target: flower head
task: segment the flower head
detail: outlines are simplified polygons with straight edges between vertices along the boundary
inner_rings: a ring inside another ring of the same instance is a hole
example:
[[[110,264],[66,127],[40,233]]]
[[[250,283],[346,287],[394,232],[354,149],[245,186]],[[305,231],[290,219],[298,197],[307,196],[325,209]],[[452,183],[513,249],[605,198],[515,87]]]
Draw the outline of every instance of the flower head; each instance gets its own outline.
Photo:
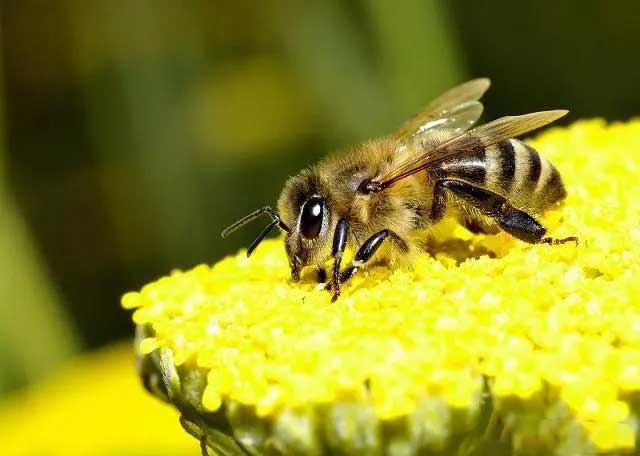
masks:
[[[446,222],[431,242],[429,253],[417,257],[411,268],[374,267],[354,278],[336,304],[307,276],[299,283],[291,283],[281,239],[265,242],[250,260],[241,252],[212,266],[202,265],[186,272],[178,271],[123,297],[123,306],[135,310],[133,317],[144,333],[138,350],[150,360],[145,379],[156,377],[157,393],[179,405],[190,433],[202,433],[210,446],[231,445],[238,454],[258,454],[275,449],[285,454],[318,454],[322,452],[408,454],[465,448],[472,454],[490,454],[498,444],[507,451],[576,454],[634,449],[640,387],[640,235],[640,159],[640,121],[608,125],[596,119],[548,131],[532,143],[560,169],[569,194],[564,206],[548,213],[544,219],[553,237],[579,236],[579,245],[527,245],[505,235],[477,236]]]

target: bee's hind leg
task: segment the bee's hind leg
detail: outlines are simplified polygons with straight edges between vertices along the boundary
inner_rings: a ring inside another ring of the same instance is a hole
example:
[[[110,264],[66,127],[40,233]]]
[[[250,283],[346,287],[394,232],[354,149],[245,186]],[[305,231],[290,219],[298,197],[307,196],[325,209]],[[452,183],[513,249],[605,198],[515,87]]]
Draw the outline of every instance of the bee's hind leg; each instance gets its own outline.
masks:
[[[546,236],[547,230],[537,219],[523,211],[516,208],[505,198],[495,193],[459,180],[442,180],[437,184],[458,196],[490,218],[494,219],[500,228],[514,237],[529,243],[561,244],[568,242],[577,242],[577,237],[573,236],[561,239],[554,239]]]
[[[357,272],[375,253],[381,246],[385,239],[389,238],[403,251],[408,251],[408,247],[405,241],[399,236],[391,230],[384,229],[368,238],[359,248],[350,266],[341,272],[334,270],[334,279],[328,284],[327,288],[334,291],[333,302],[340,296],[340,285],[344,283],[354,276]]]
[[[575,236],[571,236],[559,239],[557,238],[546,237],[547,230],[538,220],[525,212],[515,208],[506,201],[501,207],[499,214],[496,217],[496,221],[503,230],[515,237],[526,242],[557,245],[569,242],[573,242],[577,245],[579,239]]]

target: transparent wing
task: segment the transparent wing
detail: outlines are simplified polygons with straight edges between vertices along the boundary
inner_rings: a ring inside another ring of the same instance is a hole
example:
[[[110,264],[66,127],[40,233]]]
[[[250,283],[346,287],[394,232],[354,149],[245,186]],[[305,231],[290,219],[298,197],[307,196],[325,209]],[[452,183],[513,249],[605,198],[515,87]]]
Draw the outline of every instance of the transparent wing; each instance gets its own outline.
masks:
[[[423,153],[416,157],[415,156],[389,171],[379,179],[382,187],[386,188],[398,181],[452,157],[456,155],[467,153],[481,147],[486,147],[508,139],[517,137],[546,125],[567,114],[567,110],[553,110],[533,113],[517,116],[509,116],[503,117],[448,139],[442,139],[439,143],[433,144],[422,143],[423,147],[428,148]]]
[[[437,129],[445,129],[454,133],[462,133],[472,126],[483,112],[483,105],[478,101],[490,86],[490,80],[486,78],[482,78],[469,81],[453,88],[440,95],[421,111],[405,122],[392,136],[403,143]]]

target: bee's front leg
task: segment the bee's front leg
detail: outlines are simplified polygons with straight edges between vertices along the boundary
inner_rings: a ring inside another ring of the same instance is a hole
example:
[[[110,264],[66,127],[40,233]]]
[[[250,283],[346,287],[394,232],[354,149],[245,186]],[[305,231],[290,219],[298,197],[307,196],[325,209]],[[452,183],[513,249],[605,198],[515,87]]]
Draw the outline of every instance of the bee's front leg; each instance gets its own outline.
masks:
[[[361,246],[358,250],[350,266],[343,271],[337,273],[334,269],[334,278],[327,288],[334,291],[333,302],[340,296],[340,285],[348,280],[355,275],[360,268],[370,259],[381,246],[385,239],[390,238],[402,251],[407,251],[408,247],[405,241],[394,232],[388,229],[384,229],[368,238]]]
[[[334,262],[332,274],[332,280],[327,285],[327,289],[331,290],[332,289],[334,293],[334,301],[340,294],[340,270],[342,258],[346,246],[348,234],[348,222],[346,218],[341,218],[338,222],[335,229],[332,248],[332,255],[334,259]]]

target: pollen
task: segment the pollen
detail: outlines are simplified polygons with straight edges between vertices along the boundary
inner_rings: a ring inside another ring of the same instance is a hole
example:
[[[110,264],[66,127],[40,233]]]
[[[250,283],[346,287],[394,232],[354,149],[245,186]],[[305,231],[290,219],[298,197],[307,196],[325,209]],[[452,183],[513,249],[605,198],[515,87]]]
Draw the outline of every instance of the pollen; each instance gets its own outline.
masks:
[[[387,454],[416,454],[460,448],[473,442],[489,454],[499,445],[511,453],[586,454],[634,450],[640,406],[640,125],[640,121],[607,124],[597,119],[549,130],[529,142],[558,167],[567,188],[567,200],[543,216],[551,237],[578,236],[579,244],[529,245],[505,235],[475,235],[447,220],[429,242],[429,251],[416,257],[410,266],[392,269],[381,265],[365,269],[344,286],[342,296],[334,304],[309,270],[299,283],[292,282],[281,238],[264,242],[248,260],[245,250],[211,265],[175,272],[123,297],[122,306],[134,310],[133,320],[147,331],[137,348],[144,355],[170,352],[178,373],[201,372],[206,380],[195,394],[183,393],[203,415],[218,414],[228,419],[231,437],[259,455],[273,447],[285,454],[317,454],[324,448],[331,453],[360,454],[369,450]]]

